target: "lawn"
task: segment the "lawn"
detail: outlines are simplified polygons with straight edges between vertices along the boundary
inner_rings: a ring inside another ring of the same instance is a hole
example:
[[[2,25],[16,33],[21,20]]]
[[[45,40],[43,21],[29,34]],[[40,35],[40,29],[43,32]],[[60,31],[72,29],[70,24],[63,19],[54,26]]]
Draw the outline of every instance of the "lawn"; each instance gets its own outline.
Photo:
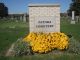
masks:
[[[54,60],[52,59],[57,60],[71,60],[71,59],[75,60],[79,60],[80,58],[80,56],[78,55],[77,55],[73,54],[75,55],[69,54],[64,53],[66,54],[58,54],[60,55],[54,54],[48,54],[50,55],[46,54],[36,55],[30,56],[24,57],[26,56],[22,57],[6,57],[4,56],[6,52],[13,42],[14,42],[19,38],[23,37],[27,34],[29,33],[29,26],[28,28],[29,25],[27,21],[27,23],[23,22],[8,21],[0,21],[0,60],[42,60],[40,59],[45,60]],[[69,23],[71,22],[66,19],[61,19],[61,32],[63,32],[67,34],[68,36],[68,34],[73,36],[76,40],[80,41],[80,26],[79,28],[80,24],[80,23],[75,24],[71,24]]]
[[[7,21],[0,21],[0,55],[4,55],[7,50],[13,42],[15,42],[18,38],[22,37],[26,34],[27,34],[29,30],[28,27],[28,23],[21,22]]]
[[[80,21],[78,24],[76,21],[76,24],[70,24],[70,20],[66,19],[61,19],[61,32],[63,32],[69,35],[72,35],[76,40],[80,41]]]

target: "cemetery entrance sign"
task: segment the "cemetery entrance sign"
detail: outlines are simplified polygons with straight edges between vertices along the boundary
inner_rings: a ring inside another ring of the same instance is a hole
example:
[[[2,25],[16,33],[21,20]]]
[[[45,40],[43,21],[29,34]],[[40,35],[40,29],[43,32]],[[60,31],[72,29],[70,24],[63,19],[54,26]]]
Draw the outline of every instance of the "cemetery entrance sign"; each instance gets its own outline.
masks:
[[[60,5],[58,4],[29,4],[29,20],[30,32],[43,32],[47,33],[54,32],[60,32]]]

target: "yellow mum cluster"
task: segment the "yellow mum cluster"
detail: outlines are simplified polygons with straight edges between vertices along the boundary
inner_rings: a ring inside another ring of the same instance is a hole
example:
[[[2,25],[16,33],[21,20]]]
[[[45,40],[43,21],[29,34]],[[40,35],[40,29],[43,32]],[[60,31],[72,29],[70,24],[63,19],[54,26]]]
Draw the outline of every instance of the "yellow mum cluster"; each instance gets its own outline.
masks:
[[[42,53],[46,53],[54,49],[54,48],[61,49],[59,50],[67,49],[69,44],[68,42],[68,38],[67,35],[66,35],[63,33],[59,33],[61,32],[57,33],[31,33],[26,37],[22,40],[25,40],[23,41],[30,42],[30,44],[32,48],[33,51],[35,52]]]

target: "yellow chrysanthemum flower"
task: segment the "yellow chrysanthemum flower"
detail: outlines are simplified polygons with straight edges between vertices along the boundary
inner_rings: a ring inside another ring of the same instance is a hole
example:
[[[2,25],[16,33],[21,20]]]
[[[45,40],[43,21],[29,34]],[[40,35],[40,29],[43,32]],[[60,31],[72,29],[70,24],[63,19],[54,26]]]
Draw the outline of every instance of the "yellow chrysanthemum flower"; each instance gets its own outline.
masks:
[[[30,42],[30,44],[32,48],[32,49],[34,52],[43,53],[48,53],[46,52],[50,51],[55,48],[62,50],[63,49],[67,49],[69,44],[68,40],[70,39],[67,37],[68,36],[63,33],[57,32],[54,33],[48,33],[50,34],[44,33],[31,33],[23,39],[25,42]]]

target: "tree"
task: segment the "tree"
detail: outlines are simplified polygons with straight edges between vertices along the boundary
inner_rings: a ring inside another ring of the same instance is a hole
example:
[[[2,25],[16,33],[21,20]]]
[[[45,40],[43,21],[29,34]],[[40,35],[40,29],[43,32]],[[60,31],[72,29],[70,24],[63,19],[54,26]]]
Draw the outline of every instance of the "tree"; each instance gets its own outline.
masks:
[[[8,15],[8,8],[3,4],[5,3],[0,3],[0,17],[2,18],[3,17],[7,17]]]
[[[71,16],[72,15],[72,11],[75,11],[75,16],[79,16],[80,14],[80,0],[72,0],[72,4],[71,2],[70,7],[68,11],[68,15]]]

